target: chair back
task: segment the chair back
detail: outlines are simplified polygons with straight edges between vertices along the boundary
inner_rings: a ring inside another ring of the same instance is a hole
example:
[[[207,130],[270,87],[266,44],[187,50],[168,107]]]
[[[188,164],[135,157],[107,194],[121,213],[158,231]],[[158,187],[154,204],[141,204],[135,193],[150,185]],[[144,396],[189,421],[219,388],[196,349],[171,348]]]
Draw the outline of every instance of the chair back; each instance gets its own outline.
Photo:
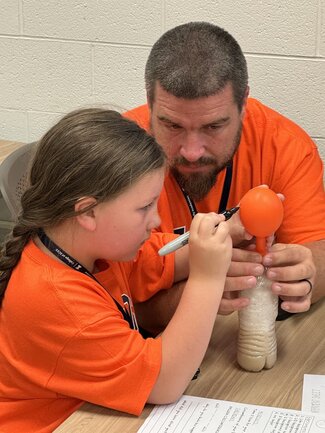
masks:
[[[28,185],[28,177],[30,164],[36,148],[36,143],[32,142],[21,146],[14,151],[5,158],[0,165],[0,191],[14,221],[16,220],[20,209],[20,200],[23,193]]]

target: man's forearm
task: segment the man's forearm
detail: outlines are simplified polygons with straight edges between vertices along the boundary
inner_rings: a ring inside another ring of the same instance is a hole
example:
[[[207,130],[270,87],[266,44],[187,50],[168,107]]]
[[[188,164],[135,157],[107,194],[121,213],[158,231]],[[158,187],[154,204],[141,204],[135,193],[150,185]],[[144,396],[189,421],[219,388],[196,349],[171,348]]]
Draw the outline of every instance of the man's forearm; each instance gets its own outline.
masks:
[[[185,283],[185,281],[181,281],[181,282],[174,284],[172,288],[160,291],[151,298],[145,302],[142,302],[134,305],[138,322],[140,326],[154,336],[156,336],[164,330],[172,317],[177,307],[182,294]]]
[[[316,268],[316,281],[315,281],[312,293],[312,303],[316,302],[325,296],[325,240],[319,240],[321,241],[316,241],[304,244],[307,247],[311,250]]]

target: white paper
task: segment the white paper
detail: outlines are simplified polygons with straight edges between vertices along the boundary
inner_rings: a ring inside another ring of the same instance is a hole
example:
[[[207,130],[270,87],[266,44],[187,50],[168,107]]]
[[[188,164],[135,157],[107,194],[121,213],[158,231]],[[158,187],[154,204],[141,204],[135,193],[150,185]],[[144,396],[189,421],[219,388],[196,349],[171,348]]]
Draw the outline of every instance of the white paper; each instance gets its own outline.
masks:
[[[205,398],[194,397],[185,395],[175,404],[155,406],[153,410],[137,433],[243,433],[287,433],[291,432],[298,433],[325,433],[325,414],[321,415],[300,412],[300,411],[244,404]]]
[[[304,377],[303,389],[302,404],[302,410],[314,413],[321,413],[325,414],[325,375],[315,375],[305,374]]]

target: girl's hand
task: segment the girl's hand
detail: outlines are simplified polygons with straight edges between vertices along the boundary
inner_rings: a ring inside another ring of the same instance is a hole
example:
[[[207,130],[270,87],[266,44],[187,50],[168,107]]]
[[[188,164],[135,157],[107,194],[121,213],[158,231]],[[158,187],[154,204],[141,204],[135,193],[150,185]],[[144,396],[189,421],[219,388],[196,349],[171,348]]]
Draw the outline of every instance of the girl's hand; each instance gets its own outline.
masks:
[[[232,243],[227,224],[224,221],[224,216],[213,213],[203,214],[198,213],[193,219],[190,230],[189,245],[189,252],[190,274],[191,278],[205,279],[212,279],[225,277],[230,264],[232,252]]]

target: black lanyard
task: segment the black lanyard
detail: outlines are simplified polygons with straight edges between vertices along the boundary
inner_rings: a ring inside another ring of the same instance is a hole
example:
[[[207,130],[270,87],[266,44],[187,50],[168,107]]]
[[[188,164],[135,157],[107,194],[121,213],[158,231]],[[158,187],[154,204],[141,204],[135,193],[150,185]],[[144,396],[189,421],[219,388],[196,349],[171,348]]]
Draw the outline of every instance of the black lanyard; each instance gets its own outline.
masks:
[[[232,178],[233,168],[233,164],[231,160],[230,162],[226,168],[226,173],[223,188],[221,197],[218,210],[218,213],[223,213],[226,209],[227,203],[229,195]],[[191,214],[192,218],[196,215],[197,211],[196,207],[193,201],[190,197],[182,187],[180,187],[186,201],[188,207]]]
[[[73,269],[82,273],[86,275],[91,278],[103,287],[101,283],[95,278],[93,274],[88,271],[85,267],[72,257],[70,256],[50,239],[41,228],[40,230],[39,228],[38,233],[39,238],[45,247],[64,263]],[[123,316],[124,319],[128,322],[131,329],[139,329],[135,318],[133,319],[131,315],[110,295],[114,301],[117,307]]]

